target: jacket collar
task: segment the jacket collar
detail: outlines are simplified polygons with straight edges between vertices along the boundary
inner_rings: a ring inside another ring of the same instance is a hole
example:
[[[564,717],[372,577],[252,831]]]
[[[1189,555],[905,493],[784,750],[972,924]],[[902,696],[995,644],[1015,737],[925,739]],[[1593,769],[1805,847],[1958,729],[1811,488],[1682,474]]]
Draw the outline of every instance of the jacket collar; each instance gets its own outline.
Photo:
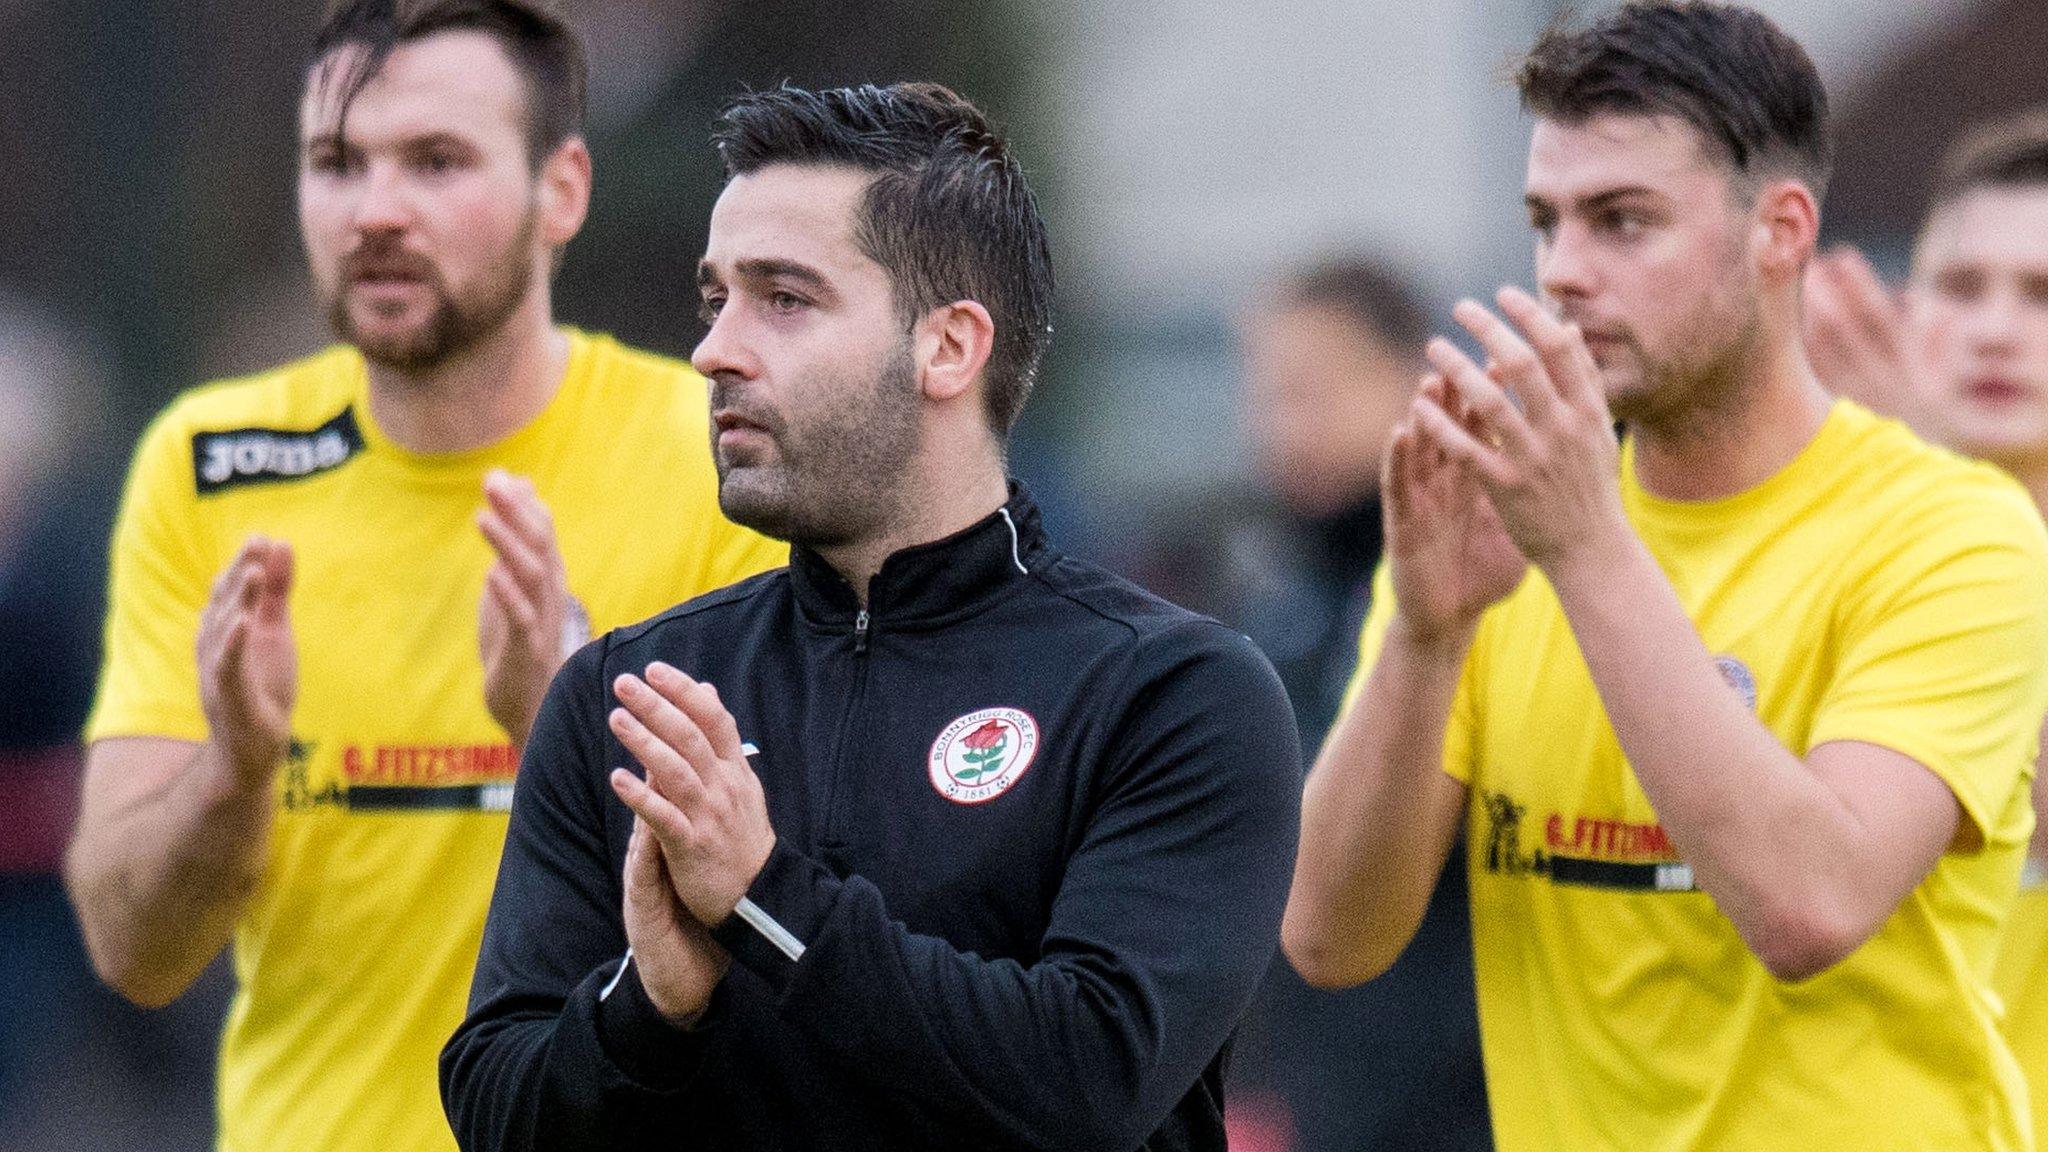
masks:
[[[891,553],[869,585],[868,612],[873,621],[896,626],[939,625],[973,612],[1048,562],[1053,554],[1042,527],[1038,510],[1024,486],[1012,479],[1007,502],[993,514],[950,536]],[[791,549],[790,574],[801,614],[816,624],[851,626],[861,607],[851,585],[815,551],[800,544]]]

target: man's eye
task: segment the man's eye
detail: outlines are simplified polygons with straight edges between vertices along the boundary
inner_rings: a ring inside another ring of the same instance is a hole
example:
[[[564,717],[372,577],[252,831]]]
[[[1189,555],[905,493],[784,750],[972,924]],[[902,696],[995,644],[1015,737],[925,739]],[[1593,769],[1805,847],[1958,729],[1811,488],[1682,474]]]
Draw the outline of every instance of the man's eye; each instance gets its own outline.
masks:
[[[711,296],[702,298],[699,305],[698,316],[701,322],[708,326],[714,323],[724,304],[724,297]]]
[[[1643,230],[1645,222],[1642,217],[1634,213],[1624,212],[1611,212],[1600,217],[1599,224],[1602,231],[1622,239],[1632,239],[1640,235]]]
[[[779,312],[790,312],[798,310],[806,305],[807,301],[793,293],[786,291],[777,291],[772,293],[769,299],[772,308]]]
[[[1984,278],[1970,273],[1948,273],[1937,277],[1935,281],[1936,292],[1947,298],[1960,301],[1969,301],[1974,300],[1983,294],[1985,286]]]

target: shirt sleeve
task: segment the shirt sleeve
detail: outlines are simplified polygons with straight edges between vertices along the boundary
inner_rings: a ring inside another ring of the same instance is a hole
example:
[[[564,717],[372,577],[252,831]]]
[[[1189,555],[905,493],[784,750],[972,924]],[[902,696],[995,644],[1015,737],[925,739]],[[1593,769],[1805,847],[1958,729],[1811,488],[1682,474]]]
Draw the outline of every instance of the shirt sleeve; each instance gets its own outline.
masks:
[[[195,650],[199,619],[215,576],[214,543],[198,509],[189,434],[173,408],[157,419],[144,434],[132,464],[111,542],[109,604],[105,630],[105,655],[94,706],[83,735],[87,742],[117,736],[158,736],[198,741],[206,738],[207,728],[200,702]]]
[[[664,1109],[690,1083],[717,1034],[715,1030],[682,1031],[668,1024],[648,998],[626,953],[621,881],[606,839],[602,798],[604,701],[601,639],[576,653],[551,683],[522,758],[508,832],[471,989],[468,1016],[444,1046],[439,1065],[445,1113],[462,1148],[502,1152],[602,1150],[636,1145],[652,1127],[670,1132],[666,1142],[680,1150],[693,1147],[663,1124]],[[718,1015],[726,991],[721,987],[705,1023]]]
[[[1487,634],[1486,621],[1492,615],[1490,610],[1483,619],[1465,661],[1446,723],[1441,770],[1461,783],[1471,785],[1476,742],[1475,673],[1482,641]],[[1395,605],[1390,571],[1384,559],[1374,573],[1370,606],[1360,634],[1358,662],[1345,691],[1339,717],[1349,712],[1362,692],[1382,648]]]
[[[961,1147],[1136,1148],[1195,1083],[1237,1025],[1274,953],[1298,832],[1299,740],[1283,688],[1249,641],[1209,624],[1165,636],[1144,661],[1145,680],[1125,702],[1097,807],[1070,858],[1036,962],[984,958],[892,920],[879,890],[857,875],[842,879],[790,847],[779,844],[747,896],[802,946],[798,959],[737,915],[713,931],[743,969],[761,980],[784,1019],[802,1030],[846,1078],[917,1109]]]
[[[1817,711],[1808,747],[1839,740],[1861,741],[1892,749],[1922,764],[1948,784],[1984,843],[2013,838],[2016,830],[1998,826],[2028,776],[2048,699],[2048,538],[2031,506],[2016,492],[2011,500],[1953,500],[1921,513],[1887,537],[1897,543],[1872,558],[1841,610],[1837,668]]]

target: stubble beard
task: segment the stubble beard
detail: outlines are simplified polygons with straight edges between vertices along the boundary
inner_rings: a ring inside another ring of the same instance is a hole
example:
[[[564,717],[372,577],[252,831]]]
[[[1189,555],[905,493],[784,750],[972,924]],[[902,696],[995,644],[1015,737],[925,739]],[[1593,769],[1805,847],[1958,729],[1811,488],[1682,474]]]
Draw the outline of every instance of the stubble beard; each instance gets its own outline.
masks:
[[[837,397],[837,410],[812,412],[797,422],[760,420],[773,442],[773,456],[758,462],[736,462],[718,447],[718,428],[711,429],[712,451],[718,475],[720,507],[729,520],[768,536],[815,549],[845,547],[884,533],[902,512],[905,481],[923,446],[915,368],[907,339],[897,345],[865,388],[843,384],[799,385],[796,392]],[[747,412],[735,391],[744,385],[714,379],[711,402],[714,409],[730,407]]]
[[[1641,378],[1630,388],[1609,392],[1609,410],[1616,420],[1661,439],[1687,440],[1714,436],[1730,414],[1740,410],[1754,387],[1763,339],[1761,305],[1752,283],[1735,284],[1730,295],[1704,303],[1693,322],[1685,326],[1691,334],[1673,354],[1655,358],[1631,335],[1627,341]],[[1742,269],[1731,267],[1723,275],[1742,276]]]
[[[432,299],[427,319],[404,332],[366,333],[359,328],[349,307],[347,274],[344,268],[324,302],[328,323],[339,339],[358,349],[368,362],[408,377],[421,377],[457,358],[500,330],[525,302],[531,287],[531,244],[537,225],[537,205],[530,205],[514,237],[479,274],[476,290],[460,300],[448,287],[438,268],[423,264],[424,283]]]

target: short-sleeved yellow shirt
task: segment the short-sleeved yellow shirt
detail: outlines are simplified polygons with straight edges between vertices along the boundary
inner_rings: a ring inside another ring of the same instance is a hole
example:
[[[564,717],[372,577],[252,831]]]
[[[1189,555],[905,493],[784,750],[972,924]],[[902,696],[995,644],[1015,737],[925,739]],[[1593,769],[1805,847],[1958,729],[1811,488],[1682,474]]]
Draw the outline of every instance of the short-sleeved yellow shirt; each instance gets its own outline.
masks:
[[[1554,591],[1536,571],[1481,620],[1445,737],[1445,771],[1467,784],[1471,909],[1485,1068],[1500,1149],[1661,1150],[1979,1149],[2012,1152],[2033,1147],[2022,1075],[1999,1031],[2001,1009],[1989,980],[2032,824],[2028,785],[2048,689],[2048,537],[2026,494],[2002,474],[1925,445],[1902,426],[1839,401],[1815,438],[1786,468],[1753,489],[1720,501],[1660,501],[1635,483],[1632,453],[1623,452],[1623,506],[1734,690],[1792,753],[1842,739],[1882,745],[1912,757],[1949,784],[1970,826],[1870,941],[1832,969],[1799,984],[1773,979],[1690,875],[1625,759]],[[1374,659],[1393,605],[1384,571],[1354,692]]]
[[[218,1061],[221,1148],[395,1152],[454,1148],[438,1095],[437,1051],[461,1020],[503,839],[516,765],[506,736],[485,709],[477,613],[492,553],[475,525],[486,470],[499,467],[529,477],[553,514],[569,587],[596,632],[637,621],[682,600],[786,562],[787,548],[728,523],[717,510],[704,381],[682,364],[626,348],[606,337],[571,332],[572,355],[561,387],[541,415],[496,445],[454,454],[416,455],[382,436],[369,412],[365,364],[353,350],[340,347],[255,377],[199,388],[174,401],[142,438],[114,534],[107,658],[87,740],[133,735],[205,739],[195,665],[196,624],[213,579],[251,533],[289,541],[296,561],[290,608],[301,670],[291,755],[277,782],[279,809],[264,879],[236,932],[233,951],[238,983]]]

